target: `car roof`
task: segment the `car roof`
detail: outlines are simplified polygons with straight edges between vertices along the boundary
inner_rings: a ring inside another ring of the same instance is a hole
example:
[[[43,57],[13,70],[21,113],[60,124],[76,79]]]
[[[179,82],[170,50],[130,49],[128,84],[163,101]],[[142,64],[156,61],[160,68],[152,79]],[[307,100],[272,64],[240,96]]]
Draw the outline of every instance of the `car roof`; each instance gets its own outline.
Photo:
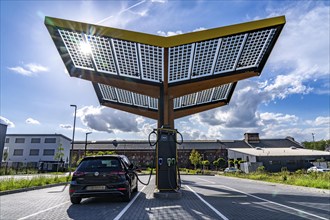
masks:
[[[101,158],[99,159],[110,158],[122,158],[126,156],[123,155],[95,155],[91,156],[88,156],[83,158],[83,160],[88,159],[96,159]]]

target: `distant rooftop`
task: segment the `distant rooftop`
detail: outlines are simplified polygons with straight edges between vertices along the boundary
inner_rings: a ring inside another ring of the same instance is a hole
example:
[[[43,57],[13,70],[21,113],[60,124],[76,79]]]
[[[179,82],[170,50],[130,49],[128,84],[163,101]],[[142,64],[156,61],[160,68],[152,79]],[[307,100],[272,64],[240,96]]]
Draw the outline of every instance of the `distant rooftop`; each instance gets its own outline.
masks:
[[[229,149],[232,151],[238,152],[255,156],[317,156],[330,156],[330,152],[306,149],[298,148],[237,148],[233,149]]]

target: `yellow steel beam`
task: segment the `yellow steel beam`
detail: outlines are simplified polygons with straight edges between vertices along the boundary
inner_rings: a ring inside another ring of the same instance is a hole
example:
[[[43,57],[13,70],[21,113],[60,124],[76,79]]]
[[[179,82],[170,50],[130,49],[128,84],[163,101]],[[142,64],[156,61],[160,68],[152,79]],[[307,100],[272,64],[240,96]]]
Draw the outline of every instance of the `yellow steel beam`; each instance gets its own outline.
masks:
[[[243,23],[199,31],[178,35],[166,37],[138,32],[114,28],[67,20],[51,17],[45,17],[45,25],[70,30],[77,32],[82,32],[93,35],[113,38],[150,45],[167,48],[212,39],[232,35],[243,33],[265,28],[277,26],[283,26],[286,21],[284,16],[270,18]]]

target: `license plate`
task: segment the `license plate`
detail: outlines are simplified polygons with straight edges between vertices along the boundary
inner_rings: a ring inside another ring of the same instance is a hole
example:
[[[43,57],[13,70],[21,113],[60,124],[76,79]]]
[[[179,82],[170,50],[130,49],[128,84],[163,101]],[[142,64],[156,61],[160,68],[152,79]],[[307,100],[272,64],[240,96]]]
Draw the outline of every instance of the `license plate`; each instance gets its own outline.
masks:
[[[107,188],[104,186],[90,186],[86,187],[86,190],[104,190]]]

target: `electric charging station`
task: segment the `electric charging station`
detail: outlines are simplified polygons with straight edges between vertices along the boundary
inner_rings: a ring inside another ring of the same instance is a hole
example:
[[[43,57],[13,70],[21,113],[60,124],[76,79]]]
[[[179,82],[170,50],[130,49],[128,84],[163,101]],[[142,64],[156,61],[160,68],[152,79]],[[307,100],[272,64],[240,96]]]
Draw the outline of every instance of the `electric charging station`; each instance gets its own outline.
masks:
[[[159,128],[157,131],[157,139],[158,141],[156,147],[156,157],[158,160],[156,167],[156,184],[159,191],[170,191],[177,190],[178,187],[177,158],[177,129]]]
[[[50,17],[45,17],[45,24],[62,59],[70,76],[75,77],[93,82],[94,89],[101,105],[158,120],[157,128],[157,135],[156,158],[156,167],[157,173],[156,180],[157,190],[164,192],[166,196],[177,193],[180,181],[177,162],[177,134],[181,135],[174,127],[174,120],[180,118],[229,104],[238,81],[260,75],[267,60],[285,24],[285,16],[281,16],[224,27],[220,27],[201,31],[166,37],[107,27]],[[86,53],[81,45],[88,45],[90,50]]]

